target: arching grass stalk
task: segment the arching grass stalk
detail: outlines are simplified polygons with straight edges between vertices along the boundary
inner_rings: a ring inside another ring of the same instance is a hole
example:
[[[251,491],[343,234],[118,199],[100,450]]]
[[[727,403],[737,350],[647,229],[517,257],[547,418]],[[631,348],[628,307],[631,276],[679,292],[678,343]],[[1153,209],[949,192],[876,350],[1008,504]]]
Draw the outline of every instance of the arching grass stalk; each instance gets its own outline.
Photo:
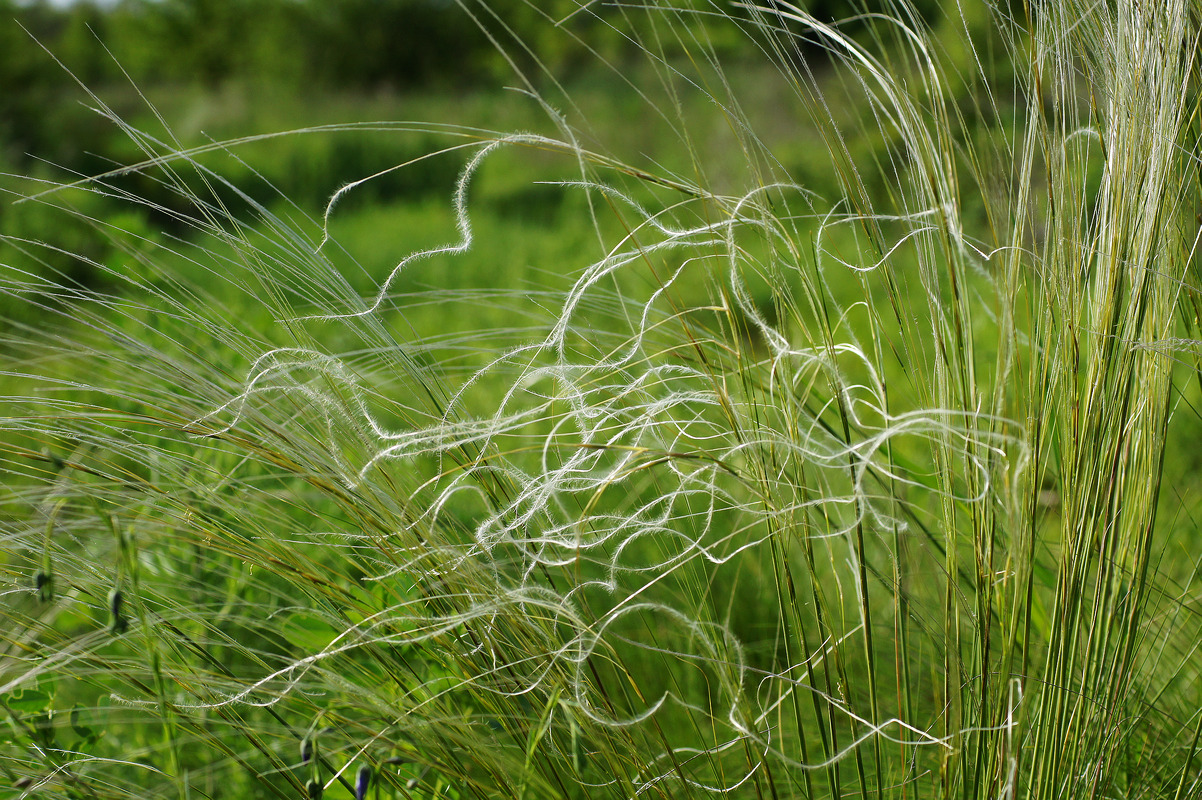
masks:
[[[1052,798],[1184,796],[1196,775],[1197,623],[1187,612],[1198,577],[1169,553],[1198,550],[1190,478],[1171,442],[1196,432],[1196,375],[1193,198],[1197,9],[1185,4],[1042,4],[1024,19],[967,4],[933,19],[900,4],[835,22],[788,3],[601,9],[586,3],[545,20],[567,38],[613,24],[650,66],[610,65],[643,110],[647,141],[615,156],[592,144],[571,93],[546,75],[493,4],[462,2],[511,62],[545,127],[516,133],[409,123],[351,127],[448,138],[434,158],[463,157],[442,241],[404,248],[370,269],[338,248],[356,213],[345,201],[384,172],[338,189],[315,216],[222,176],[212,157],[250,141],[190,147],[117,119],[144,157],[128,169],[30,190],[25,201],[85,223],[122,257],[76,260],[99,281],[87,287],[55,274],[58,245],[6,236],[5,396],[0,414],[6,595],[0,695],[12,731],[0,759],[14,789],[96,798],[366,795],[395,798],[731,797]],[[489,182],[548,184],[557,200],[552,225],[517,223]],[[73,205],[96,200],[170,222],[172,235],[138,237]],[[519,285],[516,242],[542,237],[576,241],[539,265],[538,284]],[[733,30],[766,59],[772,71],[727,59]]]

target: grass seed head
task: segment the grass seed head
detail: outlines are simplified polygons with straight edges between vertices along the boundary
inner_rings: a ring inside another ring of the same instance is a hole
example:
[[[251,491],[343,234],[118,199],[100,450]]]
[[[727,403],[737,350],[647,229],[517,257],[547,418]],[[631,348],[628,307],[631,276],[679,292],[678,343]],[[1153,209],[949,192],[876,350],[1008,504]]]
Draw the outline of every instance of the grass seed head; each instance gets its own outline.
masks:
[[[35,576],[35,587],[39,601],[45,603],[53,599],[54,595],[54,578],[52,573],[44,570],[39,570]]]
[[[355,792],[356,800],[365,800],[370,784],[372,773],[371,767],[365,764],[360,766],[357,772],[355,786]]]
[[[300,751],[301,761],[302,765],[310,763],[314,754],[314,741],[312,735],[307,735],[302,740],[300,744]]]
[[[125,632],[128,627],[128,622],[122,613],[123,599],[123,593],[117,589],[113,589],[109,594],[108,599],[108,603],[110,614],[110,631],[114,634],[120,634]]]

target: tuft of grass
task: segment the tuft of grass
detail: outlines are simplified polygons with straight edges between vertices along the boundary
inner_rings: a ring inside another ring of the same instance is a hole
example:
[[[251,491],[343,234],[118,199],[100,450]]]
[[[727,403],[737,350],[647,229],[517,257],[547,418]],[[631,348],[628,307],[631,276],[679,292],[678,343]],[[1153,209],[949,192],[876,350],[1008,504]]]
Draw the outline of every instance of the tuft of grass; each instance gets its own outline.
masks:
[[[187,148],[121,122],[144,159],[112,173],[45,186],[21,200],[89,229],[110,256],[85,264],[107,279],[90,287],[56,272],[62,258],[88,259],[53,242],[6,236],[4,366],[0,572],[3,576],[0,772],[12,796],[489,798],[590,797],[1188,798],[1199,785],[1198,502],[1175,442],[1197,431],[1197,40],[1198,9],[1185,3],[1096,5],[1073,0],[1028,11],[958,6],[933,30],[904,4],[834,23],[785,2],[630,8],[625,21],[661,83],[626,87],[675,144],[655,160],[606,153],[551,76],[516,73],[548,128],[511,133],[409,122],[392,126],[465,161],[451,192],[452,238],[396,254],[385,273],[356,269],[352,242],[340,251],[341,200],[387,174],[335,188],[321,219],[227,180],[205,158],[242,142]],[[709,32],[737,26],[780,75],[768,122],[794,118],[801,146],[763,138]],[[514,220],[543,210],[575,237],[573,247],[517,249]],[[472,192],[500,160],[515,208],[484,222]],[[77,200],[96,197],[172,219],[170,231],[146,232]],[[506,54],[522,48],[487,3],[461,3]],[[511,275],[515,251],[535,260],[530,285],[479,288],[489,274]],[[720,162],[698,144],[702,126],[722,125]],[[564,37],[591,15],[588,3],[558,24]],[[155,184],[154,195],[127,191],[130,173]],[[543,183],[521,192],[523,169]]]

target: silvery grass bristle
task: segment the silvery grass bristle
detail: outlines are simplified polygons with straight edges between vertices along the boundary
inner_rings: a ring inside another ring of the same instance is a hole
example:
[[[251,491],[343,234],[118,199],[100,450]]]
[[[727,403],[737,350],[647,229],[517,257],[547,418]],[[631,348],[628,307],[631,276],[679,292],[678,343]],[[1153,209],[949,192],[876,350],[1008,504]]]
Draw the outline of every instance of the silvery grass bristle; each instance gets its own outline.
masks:
[[[451,195],[457,238],[397,259],[397,267],[361,296],[330,257],[344,187],[310,229],[226,183],[204,157],[240,141],[186,148],[128,125],[93,98],[145,153],[143,162],[29,197],[72,215],[71,192],[93,192],[142,206],[118,179],[129,172],[153,177],[192,208],[153,208],[190,227],[189,237],[127,244],[131,270],[92,263],[120,288],[108,294],[52,279],[35,267],[48,242],[12,242],[31,262],[3,266],[5,293],[57,324],[8,328],[3,430],[6,603],[0,689],[10,724],[0,768],[14,790],[90,797],[315,797],[327,789],[384,797],[884,797],[1003,798],[1192,797],[1198,793],[1199,666],[1193,498],[1161,490],[1170,437],[1189,428],[1188,381],[1197,381],[1195,240],[1198,10],[1194,4],[1069,2],[1023,5],[951,4],[930,21],[901,3],[835,23],[786,2],[624,8],[622,18],[662,86],[628,86],[678,138],[666,167],[582,145],[573,109],[551,82],[517,72],[526,96],[546,110],[547,131],[504,132],[396,122],[395,134],[441,134],[466,161]],[[569,281],[562,291],[518,292],[523,316],[490,330],[398,332],[425,302],[458,325],[514,295],[405,288],[426,266],[491,247],[476,226],[471,191],[487,163],[512,152],[560,157],[558,191],[581,201],[597,245],[576,264],[539,265]],[[758,132],[702,21],[741,28],[778,72],[773,105],[807,138],[801,156]],[[116,599],[100,606],[120,564],[136,577],[137,636],[111,636],[127,622]],[[697,107],[726,126],[738,163],[715,165],[700,148]],[[490,3],[461,2],[506,53],[521,49]],[[835,185],[805,185],[795,172],[821,158]],[[37,602],[29,576],[53,562],[56,589]],[[564,37],[599,10],[584,2],[557,22]],[[258,313],[223,313],[228,297]],[[306,734],[322,721],[320,755]],[[81,744],[89,720],[105,733]]]

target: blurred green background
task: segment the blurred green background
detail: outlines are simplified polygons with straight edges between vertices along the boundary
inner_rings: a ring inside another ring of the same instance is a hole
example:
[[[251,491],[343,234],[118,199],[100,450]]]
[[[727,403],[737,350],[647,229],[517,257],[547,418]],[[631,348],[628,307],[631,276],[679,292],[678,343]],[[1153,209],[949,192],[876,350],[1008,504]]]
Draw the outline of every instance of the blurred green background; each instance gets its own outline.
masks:
[[[162,153],[255,135],[331,125],[407,121],[559,135],[546,113],[527,93],[538,91],[588,137],[582,143],[641,166],[684,172],[705,164],[709,183],[720,190],[740,191],[745,159],[708,98],[697,92],[681,96],[683,116],[709,115],[714,121],[689,127],[690,142],[681,142],[679,121],[654,118],[664,90],[634,30],[647,27],[650,12],[637,3],[593,3],[582,12],[576,0],[457,2],[453,0],[121,0],[117,3],[0,2],[0,193],[0,227],[10,239],[0,245],[0,261],[11,264],[20,241],[53,242],[58,250],[40,250],[36,259],[46,268],[95,289],[106,281],[101,265],[125,258],[131,240],[189,236],[179,217],[193,212],[191,200],[139,173],[113,181],[140,201],[60,191],[54,197],[85,216],[110,222],[101,236],[84,220],[35,203],[10,203],[46,187],[143,161],[148,151]],[[197,160],[229,182],[228,190],[273,208],[285,206],[318,216],[333,193],[344,184],[468,140],[427,127],[420,130],[362,130],[289,136],[217,151]],[[342,244],[375,281],[404,254],[454,238],[450,193],[467,154],[455,152],[426,159],[365,184],[342,202],[336,219]],[[688,31],[678,25],[656,45],[664,59],[682,58],[689,45],[701,40],[718,59],[756,129],[791,175],[822,195],[837,189],[827,159],[814,159],[815,139],[787,84],[768,62],[755,37],[711,13],[719,5],[693,0]],[[522,240],[537,242],[539,226],[555,224],[561,241],[574,242],[572,224],[556,218],[564,193],[537,188],[535,180],[570,176],[562,157],[547,176],[527,159],[517,170],[491,166],[473,187],[474,211],[485,226],[499,214],[533,229]],[[861,4],[840,0],[802,3],[821,19],[848,16]],[[927,0],[917,8],[938,28],[937,3]],[[151,138],[141,144],[110,117],[117,117]],[[800,53],[822,69],[823,52],[815,47]],[[863,143],[869,150],[890,145],[880,140]]]

